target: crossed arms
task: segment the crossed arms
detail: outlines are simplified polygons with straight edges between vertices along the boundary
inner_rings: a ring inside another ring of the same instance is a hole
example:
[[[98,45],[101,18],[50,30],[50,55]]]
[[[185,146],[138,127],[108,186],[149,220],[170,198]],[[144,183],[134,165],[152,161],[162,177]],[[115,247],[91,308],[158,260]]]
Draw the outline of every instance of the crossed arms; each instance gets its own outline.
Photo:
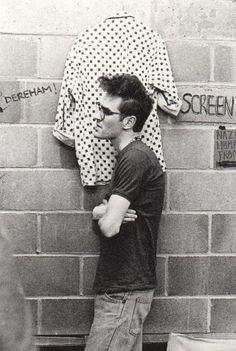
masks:
[[[130,201],[123,197],[115,194],[110,197],[109,201],[105,200],[99,205],[93,209],[93,219],[98,220],[98,224],[103,235],[108,238],[113,236],[119,233],[120,227],[122,223],[126,223],[136,221],[137,215],[135,210],[129,209]]]

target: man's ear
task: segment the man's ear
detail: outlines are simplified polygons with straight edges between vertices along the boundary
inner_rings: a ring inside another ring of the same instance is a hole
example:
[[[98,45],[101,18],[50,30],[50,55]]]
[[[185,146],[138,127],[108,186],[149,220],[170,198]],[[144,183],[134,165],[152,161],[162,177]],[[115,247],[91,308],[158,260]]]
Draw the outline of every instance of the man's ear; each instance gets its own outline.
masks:
[[[132,115],[133,116],[129,116],[125,117],[122,121],[123,125],[123,128],[127,130],[128,129],[132,129],[134,126],[136,122],[136,117]]]

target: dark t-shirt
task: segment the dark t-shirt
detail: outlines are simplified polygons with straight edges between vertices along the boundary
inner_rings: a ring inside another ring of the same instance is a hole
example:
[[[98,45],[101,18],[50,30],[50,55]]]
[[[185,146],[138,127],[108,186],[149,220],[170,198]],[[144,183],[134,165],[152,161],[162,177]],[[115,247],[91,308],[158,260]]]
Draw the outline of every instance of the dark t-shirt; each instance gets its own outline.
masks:
[[[100,234],[100,255],[94,285],[95,293],[128,291],[150,289],[156,287],[156,253],[157,235],[163,203],[164,191],[164,175],[162,169],[156,156],[152,150],[140,141],[134,141],[126,146],[119,154],[107,198],[114,194],[120,195],[130,201],[130,208],[136,210],[138,217],[134,222],[121,224],[119,233],[111,238],[107,238]]]

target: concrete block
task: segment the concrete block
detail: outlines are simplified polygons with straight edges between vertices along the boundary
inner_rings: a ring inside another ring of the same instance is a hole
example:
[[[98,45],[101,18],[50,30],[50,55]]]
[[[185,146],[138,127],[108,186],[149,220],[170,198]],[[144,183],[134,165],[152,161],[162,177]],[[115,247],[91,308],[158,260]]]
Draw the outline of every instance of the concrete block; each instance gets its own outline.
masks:
[[[212,216],[212,252],[227,253],[235,253],[236,251],[236,238],[235,234],[236,220],[236,215],[232,214],[216,214]]]
[[[55,119],[61,83],[60,82],[46,81],[24,81],[20,82],[16,81],[2,80],[0,83],[0,111],[1,121],[5,123],[54,123]]]
[[[211,322],[210,331],[213,333],[234,333],[235,331],[236,319],[236,299],[234,298],[230,299],[226,299],[220,298],[222,299],[212,299],[211,302]]]
[[[181,296],[186,295],[190,296],[193,295],[206,295],[208,292],[209,266],[209,261],[208,257],[169,257],[168,264],[168,294]]]
[[[77,162],[75,148],[70,147],[65,145],[56,139],[52,134],[52,126],[47,128],[41,128],[39,136],[40,143],[40,147],[41,163],[43,167],[58,168],[70,168],[79,169]]]
[[[211,130],[207,130],[197,129],[194,130],[190,129],[163,129],[162,132],[162,136],[164,152],[166,164],[168,169],[173,168],[210,168],[211,145],[213,142],[213,134]]]
[[[15,254],[19,254],[34,253],[36,252],[37,234],[37,215],[28,213],[0,213],[0,231],[4,228],[9,236]]]
[[[222,2],[221,0],[197,0],[193,2],[182,0],[166,0],[162,2],[156,0],[153,2],[152,15],[153,27],[165,37],[174,39],[175,40],[179,38],[208,39],[222,39],[224,40],[236,38],[235,25],[235,5],[233,1]]]
[[[23,112],[23,108],[22,104],[18,101],[17,96],[17,94],[20,90],[20,82],[18,81],[1,80],[0,83],[0,119],[1,123],[19,123],[22,117]]]
[[[208,251],[208,216],[204,215],[184,214],[162,214],[158,238],[157,247],[157,252],[164,254],[166,253],[171,254],[198,253],[204,253]]]
[[[98,1],[100,0],[94,0],[89,2],[81,1],[71,1],[61,0],[60,2],[53,0],[47,3],[37,0],[31,3],[28,2],[19,4],[16,0],[12,0],[10,7],[6,0],[2,0],[0,20],[1,25],[0,29],[5,32],[24,33],[43,33],[47,34],[52,33],[61,34],[59,33],[68,34],[72,33],[74,34],[105,19],[106,17],[114,15],[117,11],[121,11],[123,7],[128,10],[133,9],[138,10],[140,17],[145,20],[149,20],[150,7],[151,1],[149,0],[140,0],[138,4],[136,0],[126,0],[122,3],[118,2],[112,2],[108,0]]]
[[[96,257],[85,257],[83,260],[83,295],[94,295],[95,293],[93,289],[93,285],[95,277],[98,260],[98,258]]]
[[[46,257],[34,256],[28,257],[24,256],[16,258],[17,265],[20,275],[26,296],[62,296],[79,295],[79,272],[80,270],[78,257],[59,257],[61,256],[53,257],[48,256]]]
[[[178,88],[179,95],[182,101],[182,105],[181,110],[177,118],[177,122],[192,122],[196,123],[200,122],[209,123],[236,123],[234,98],[235,92],[235,87],[229,86],[223,85],[225,86],[185,86],[183,85]]]
[[[190,333],[197,332],[202,333],[207,332],[207,299],[173,299],[169,298],[159,299],[158,298],[153,300],[151,310],[145,322],[144,327],[144,333],[164,333],[175,332]]]
[[[43,36],[45,37],[41,37],[40,59],[39,72],[39,76],[45,78],[62,78],[63,76],[66,58],[68,53],[72,46],[74,42],[76,37],[48,36]]]
[[[56,300],[42,300],[42,307],[41,334],[46,335],[81,335],[88,334],[90,329],[91,324],[93,319],[93,299],[80,299],[60,300],[54,299]]]
[[[91,214],[79,214],[60,213],[56,214],[46,214],[41,216],[41,235],[42,251],[48,253],[46,252],[74,253],[72,252],[87,253],[98,253],[99,250],[98,239],[93,230],[93,225],[92,221]]]
[[[220,257],[211,257],[210,260],[209,283],[209,294],[214,295],[236,295],[236,256],[223,257],[219,256]]]
[[[7,77],[11,76],[24,77],[35,77],[37,74],[37,62],[38,46],[38,42],[37,38],[28,37],[20,36],[12,36],[0,36],[0,49],[1,53],[0,62],[0,76]]]
[[[78,171],[68,171],[70,170],[56,171],[32,170],[30,171],[0,171],[0,195],[1,201],[0,206],[0,210],[73,210],[77,210],[81,209],[82,196],[79,175]]]
[[[30,167],[36,165],[37,161],[37,131],[35,128],[27,127],[4,126],[0,126],[0,147],[1,151],[0,156],[0,167]]]
[[[207,82],[210,78],[210,48],[208,45],[198,44],[194,44],[190,42],[179,43],[175,42],[167,42],[168,51],[172,69],[173,75],[176,81],[181,82]]]
[[[91,210],[96,206],[100,204],[104,198],[108,190],[109,185],[108,184],[106,185],[92,186],[88,186],[84,188],[83,189],[83,199],[84,209],[87,210]]]
[[[215,48],[215,52],[214,73],[214,80],[217,82],[236,82],[235,65],[234,66],[235,58],[235,51],[234,47],[226,46],[218,46]]]
[[[165,268],[166,258],[164,257],[157,257],[156,273],[157,281],[157,285],[155,291],[155,296],[160,296],[165,294]]]
[[[205,257],[170,257],[168,267],[168,289],[170,295],[181,295],[179,296],[188,295],[214,295],[235,294],[236,289],[235,266],[236,261],[235,257]]]
[[[231,171],[223,172],[214,171],[210,172],[198,172],[179,172],[170,174],[170,210],[193,211],[205,211],[209,210],[214,211],[234,211],[236,207],[236,197],[232,196],[232,192],[236,185],[236,181],[235,172]]]
[[[22,120],[23,123],[54,123],[56,114],[58,101],[59,97],[61,83],[57,82],[49,81],[30,81],[23,84],[21,93],[23,97],[22,100],[25,106],[24,111],[24,116]]]

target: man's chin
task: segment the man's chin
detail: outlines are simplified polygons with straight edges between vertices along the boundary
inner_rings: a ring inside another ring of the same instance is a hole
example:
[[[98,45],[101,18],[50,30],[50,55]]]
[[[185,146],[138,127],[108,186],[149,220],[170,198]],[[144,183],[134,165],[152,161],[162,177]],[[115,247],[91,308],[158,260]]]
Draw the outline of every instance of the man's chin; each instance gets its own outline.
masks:
[[[94,133],[94,138],[99,139],[105,139],[102,135],[102,134],[95,132]]]

